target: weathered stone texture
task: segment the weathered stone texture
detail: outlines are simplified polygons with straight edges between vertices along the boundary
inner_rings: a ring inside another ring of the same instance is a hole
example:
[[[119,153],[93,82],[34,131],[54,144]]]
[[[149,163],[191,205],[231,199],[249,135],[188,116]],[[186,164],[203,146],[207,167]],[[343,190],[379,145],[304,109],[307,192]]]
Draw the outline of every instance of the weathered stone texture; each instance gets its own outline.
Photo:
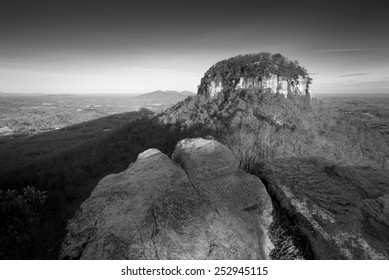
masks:
[[[118,174],[110,175],[101,180],[89,198],[82,204],[80,209],[67,226],[68,233],[63,243],[60,258],[81,259],[267,259],[272,245],[268,237],[268,228],[271,222],[272,204],[264,186],[258,178],[240,171],[236,160],[231,151],[221,144],[213,140],[195,139],[185,139],[178,144],[174,153],[173,161],[156,149],[150,149],[139,155],[137,161],[130,165],[128,169]]]
[[[344,167],[336,165],[322,158],[289,158],[265,161],[260,168],[263,180],[266,184],[269,192],[280,204],[283,209],[292,217],[302,232],[308,239],[315,258],[320,259],[389,259],[389,174],[384,170],[377,170],[365,167]]]

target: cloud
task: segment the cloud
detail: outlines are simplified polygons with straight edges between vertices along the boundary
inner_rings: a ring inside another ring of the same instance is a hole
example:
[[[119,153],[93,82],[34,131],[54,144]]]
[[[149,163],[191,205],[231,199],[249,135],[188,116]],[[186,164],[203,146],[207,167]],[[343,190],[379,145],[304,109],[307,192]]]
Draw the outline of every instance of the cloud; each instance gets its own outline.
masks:
[[[364,82],[360,82],[354,83],[355,85],[360,86],[364,86],[372,88],[389,88],[389,81],[380,79],[382,80],[368,81]]]
[[[347,74],[338,76],[339,77],[344,77],[359,76],[366,75],[370,75],[370,73],[349,73],[351,74]]]
[[[313,52],[320,53],[337,52],[362,52],[373,51],[377,51],[388,50],[389,48],[349,48],[347,49],[328,49],[316,50]]]

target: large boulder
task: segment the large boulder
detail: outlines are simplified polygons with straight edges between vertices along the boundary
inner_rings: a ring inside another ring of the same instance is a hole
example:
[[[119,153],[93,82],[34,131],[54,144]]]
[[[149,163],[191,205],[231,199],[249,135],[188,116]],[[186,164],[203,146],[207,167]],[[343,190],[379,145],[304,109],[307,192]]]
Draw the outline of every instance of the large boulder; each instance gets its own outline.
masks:
[[[389,173],[384,170],[376,170],[364,167],[344,167],[336,165],[322,158],[286,158],[266,161],[259,168],[262,180],[267,186],[270,195],[276,199],[280,205],[297,224],[308,240],[315,258],[320,259],[389,259]]]
[[[272,204],[264,186],[258,178],[240,171],[235,158],[230,150],[214,140],[194,139],[185,139],[178,144],[174,153],[174,161],[156,149],[150,149],[140,154],[135,162],[130,165],[128,169],[118,174],[110,175],[101,180],[89,198],[83,203],[73,219],[68,224],[66,237],[63,243],[60,255],[60,259],[268,259],[272,245],[268,237],[268,230],[271,220]]]

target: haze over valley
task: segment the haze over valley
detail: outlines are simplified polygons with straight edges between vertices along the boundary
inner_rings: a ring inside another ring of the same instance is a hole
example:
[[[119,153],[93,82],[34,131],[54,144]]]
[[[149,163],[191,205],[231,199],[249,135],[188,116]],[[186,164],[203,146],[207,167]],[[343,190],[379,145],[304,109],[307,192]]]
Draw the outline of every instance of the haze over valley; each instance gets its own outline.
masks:
[[[24,95],[0,94],[0,136],[22,136],[31,135],[62,128],[72,125],[115,114],[134,111],[138,111],[142,108],[158,113],[189,96],[195,94],[190,92],[162,91],[138,95],[117,95],[110,94],[90,95],[74,95],[68,94],[54,95]]]

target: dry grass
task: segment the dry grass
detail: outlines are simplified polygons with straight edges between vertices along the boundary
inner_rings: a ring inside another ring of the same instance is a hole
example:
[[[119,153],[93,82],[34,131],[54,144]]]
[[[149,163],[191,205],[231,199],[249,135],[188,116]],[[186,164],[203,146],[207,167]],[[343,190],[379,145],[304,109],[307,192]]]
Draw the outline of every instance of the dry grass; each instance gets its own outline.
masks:
[[[297,226],[281,211],[277,211],[276,216],[272,225],[271,230],[271,236],[273,243],[275,246],[270,255],[272,259],[285,260],[295,260],[312,259],[313,257],[311,251],[309,247],[309,243],[302,234]],[[274,207],[278,208],[277,206]]]
[[[222,140],[239,158],[243,169],[250,171],[251,167],[265,159],[269,159],[277,157],[304,156],[317,156],[326,158],[338,164],[345,165],[370,166],[376,168],[384,168],[389,155],[388,140],[380,132],[372,130],[360,120],[331,112],[318,107],[314,104],[312,110],[307,111],[291,110],[286,105],[280,108],[289,112],[275,112],[280,118],[280,123],[286,123],[293,119],[295,126],[287,126],[277,127],[256,117],[249,113],[241,114],[239,120],[235,119],[229,133],[224,135]]]

